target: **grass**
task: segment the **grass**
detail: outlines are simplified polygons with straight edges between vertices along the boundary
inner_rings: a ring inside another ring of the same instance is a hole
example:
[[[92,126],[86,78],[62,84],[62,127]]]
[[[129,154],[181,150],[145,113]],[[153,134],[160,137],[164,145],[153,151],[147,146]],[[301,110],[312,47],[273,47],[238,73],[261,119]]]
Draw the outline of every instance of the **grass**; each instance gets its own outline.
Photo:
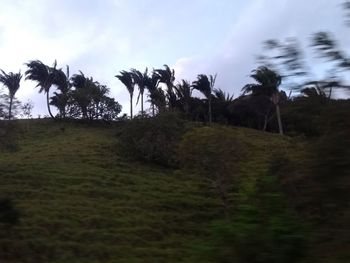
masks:
[[[89,126],[77,123],[61,123],[48,120],[19,121],[20,130],[17,151],[0,153],[0,197],[10,197],[21,212],[20,224],[9,229],[1,225],[0,238],[0,262],[128,262],[193,262],[193,248],[197,243],[208,238],[208,227],[213,221],[224,217],[221,202],[212,186],[198,175],[148,164],[130,161],[119,155],[117,149],[117,137],[118,127]],[[289,138],[242,128],[232,128],[232,131],[246,147],[248,156],[242,163],[240,169],[240,178],[246,178],[245,183],[239,186],[249,189],[256,179],[267,171],[269,159],[275,154],[284,153],[297,163],[305,163],[305,153],[303,144]],[[325,240],[316,244],[312,251],[316,254],[330,246]],[[342,246],[340,254],[347,260],[346,247]],[[286,184],[294,178],[283,178]],[[295,172],[295,180],[302,176]],[[233,203],[235,197],[234,192],[231,196]]]
[[[188,258],[193,240],[205,235],[205,224],[216,216],[220,204],[213,194],[208,193],[208,186],[194,176],[187,176],[179,172],[145,164],[127,162],[116,154],[116,142],[115,129],[73,124],[61,124],[46,121],[30,124],[19,140],[19,152],[1,153],[0,162],[1,185],[0,190],[1,195],[12,198],[21,212],[21,223],[10,231],[0,233],[0,262],[181,262]]]

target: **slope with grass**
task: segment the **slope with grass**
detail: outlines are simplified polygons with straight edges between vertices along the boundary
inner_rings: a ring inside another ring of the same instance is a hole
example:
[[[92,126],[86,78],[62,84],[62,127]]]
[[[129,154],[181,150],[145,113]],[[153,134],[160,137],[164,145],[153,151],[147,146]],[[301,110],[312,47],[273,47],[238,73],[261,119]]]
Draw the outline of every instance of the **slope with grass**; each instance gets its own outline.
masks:
[[[210,231],[208,227],[213,221],[224,218],[221,201],[212,185],[198,174],[133,161],[125,159],[117,152],[118,127],[105,127],[74,123],[60,123],[46,120],[21,121],[17,123],[19,131],[18,146],[15,151],[6,151],[0,153],[1,197],[12,198],[21,214],[20,223],[11,228],[2,227],[0,233],[0,262],[190,262],[198,262],[194,257],[195,246],[208,238]],[[233,128],[229,130],[245,145],[247,155],[240,165],[240,177],[245,179],[247,188],[269,169],[268,160],[271,156],[282,151],[295,160],[303,160],[303,146],[292,139],[242,128]],[[231,194],[232,204],[235,205],[235,194]]]

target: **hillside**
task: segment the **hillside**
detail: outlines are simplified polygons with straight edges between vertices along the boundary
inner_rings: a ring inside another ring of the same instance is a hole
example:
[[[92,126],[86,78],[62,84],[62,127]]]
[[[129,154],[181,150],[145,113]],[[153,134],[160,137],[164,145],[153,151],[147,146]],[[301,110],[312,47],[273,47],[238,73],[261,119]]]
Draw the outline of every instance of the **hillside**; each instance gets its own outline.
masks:
[[[0,262],[194,262],[195,247],[208,238],[210,226],[213,221],[224,217],[220,201],[210,183],[202,179],[200,175],[124,159],[117,151],[117,135],[118,127],[89,126],[84,124],[64,123],[41,120],[34,121],[19,121],[20,130],[17,150],[2,152],[0,156],[1,196],[11,198],[21,213],[20,223],[11,229],[2,229],[0,236]],[[303,162],[303,144],[294,139],[242,128],[231,128],[232,132],[243,142],[250,157],[241,162],[240,177],[251,183],[267,171],[269,158],[275,153],[285,152],[292,160]],[[327,240],[313,243],[312,253],[322,253],[318,248],[328,247]],[[338,261],[330,261],[325,257],[326,262],[346,262],[346,245],[338,247],[342,256]],[[229,196],[234,201],[236,194]]]

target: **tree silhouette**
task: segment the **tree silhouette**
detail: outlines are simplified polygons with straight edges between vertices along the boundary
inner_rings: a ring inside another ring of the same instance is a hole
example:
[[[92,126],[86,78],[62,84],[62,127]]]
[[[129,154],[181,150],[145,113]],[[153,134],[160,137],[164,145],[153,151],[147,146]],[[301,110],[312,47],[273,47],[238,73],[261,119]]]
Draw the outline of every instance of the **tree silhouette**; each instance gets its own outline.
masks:
[[[72,76],[71,81],[71,85],[75,88],[71,93],[71,95],[73,99],[78,105],[81,111],[83,119],[87,119],[89,118],[88,109],[92,99],[92,94],[94,87],[94,86],[98,83],[94,82],[92,78],[86,78],[84,74],[80,71],[80,74],[76,74]]]
[[[152,115],[155,116],[155,108],[156,106],[159,112],[163,112],[165,110],[166,106],[166,96],[164,92],[159,85],[159,76],[153,71],[152,75],[145,78],[145,85],[149,92],[149,102],[151,103],[152,109]]]
[[[130,117],[133,118],[133,97],[135,82],[134,84],[133,76],[132,72],[122,71],[121,70],[120,75],[119,75],[114,76],[117,78],[124,84],[128,91],[130,95]]]
[[[24,79],[29,80],[27,79],[38,82],[37,83],[36,87],[40,87],[39,92],[40,93],[44,92],[46,95],[47,105],[48,111],[51,117],[54,118],[50,108],[49,97],[49,92],[51,87],[53,83],[53,72],[56,68],[57,63],[55,60],[53,67],[49,67],[41,62],[40,60],[35,60],[25,64],[28,68],[28,69],[25,73],[26,78]]]
[[[139,94],[137,98],[137,103],[135,104],[138,104],[140,97],[141,99],[141,113],[143,117],[144,111],[144,101],[143,96],[146,86],[148,75],[148,68],[146,68],[144,72],[145,73],[142,73],[139,71],[135,69],[131,69],[132,77],[133,79],[135,84],[137,84],[139,90]]]
[[[159,80],[160,83],[164,83],[166,86],[166,99],[167,97],[169,107],[175,107],[176,105],[176,100],[177,100],[175,92],[174,94],[174,89],[175,73],[174,69],[170,69],[168,65],[164,64],[165,69],[158,69],[154,70],[155,76],[157,76]]]
[[[192,97],[192,88],[190,82],[185,80],[182,80],[181,83],[179,83],[175,86],[174,87],[176,94],[177,97],[181,106],[182,110],[185,112],[186,116],[188,116],[190,112],[190,105]]]
[[[60,114],[59,114],[61,118],[66,118],[66,110],[69,99],[69,92],[71,88],[70,78],[69,73],[69,67],[67,64],[66,68],[66,72],[65,72],[61,69],[53,69],[53,73],[52,71],[53,77],[52,82],[57,88],[60,92],[61,93],[54,92],[54,96],[52,98],[51,96],[51,100],[50,104],[56,106],[58,109]]]
[[[215,84],[216,78],[216,74],[215,76],[209,75],[209,78],[207,75],[201,74],[197,76],[197,80],[192,83],[192,87],[200,92],[205,96],[208,101],[208,109],[209,121],[209,125],[211,125],[212,119],[212,109],[211,105],[212,97],[212,92]]]
[[[7,74],[2,70],[1,69],[0,78],[0,83],[1,83],[8,89],[9,101],[9,108],[8,119],[10,120],[12,117],[12,106],[14,97],[20,86],[20,81],[22,77],[21,73],[13,73],[11,72]]]
[[[276,72],[266,67],[260,67],[257,69],[252,71],[252,74],[249,76],[257,82],[255,83],[246,85],[242,88],[243,94],[251,93],[254,96],[260,95],[264,95],[269,96],[271,100],[275,105],[278,123],[279,131],[280,134],[283,135],[282,121],[281,120],[279,105],[279,90],[278,88],[281,83],[282,79]]]

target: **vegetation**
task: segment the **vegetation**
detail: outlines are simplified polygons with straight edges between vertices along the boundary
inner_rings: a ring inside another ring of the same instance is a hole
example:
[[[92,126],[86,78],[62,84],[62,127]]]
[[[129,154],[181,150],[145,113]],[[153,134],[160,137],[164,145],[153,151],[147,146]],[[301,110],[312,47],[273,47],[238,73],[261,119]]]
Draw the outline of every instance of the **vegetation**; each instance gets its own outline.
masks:
[[[109,95],[109,88],[81,72],[71,75],[69,69],[57,68],[57,61],[51,67],[38,60],[28,61],[24,79],[35,82],[41,93],[45,93],[49,118],[42,120],[16,120],[16,116],[30,118],[33,105],[30,101],[22,105],[15,96],[20,87],[21,73],[0,73],[0,82],[9,92],[0,95],[0,229],[0,262],[208,262],[297,263],[345,263],[350,261],[349,245],[350,197],[349,193],[350,147],[350,99],[334,99],[335,90],[349,89],[336,74],[330,78],[302,81],[298,78],[308,75],[297,39],[290,39],[285,41],[269,40],[264,44],[271,50],[259,57],[259,65],[250,75],[254,82],[243,86],[241,95],[236,97],[224,90],[215,88],[216,75],[198,74],[195,81],[181,80],[176,82],[175,71],[168,66],[143,72],[136,69],[122,70],[116,77],[126,88],[130,96],[130,118],[120,117],[121,105]],[[312,47],[322,56],[334,62],[334,72],[350,69],[349,59],[328,33],[318,32],[312,36]],[[141,114],[134,114],[135,87],[138,91],[136,104],[141,103]],[[301,81],[293,86],[287,97],[286,91],[290,80]],[[198,98],[194,96],[194,90],[200,93]]]
[[[151,162],[166,166],[176,166],[178,162],[177,153],[177,148],[180,142],[182,136],[189,127],[184,120],[179,117],[177,113],[173,112],[169,112],[160,114],[153,118],[143,118],[142,117],[135,118],[124,126],[120,132],[120,142],[119,140],[120,153],[127,157],[131,157],[135,159]]]

